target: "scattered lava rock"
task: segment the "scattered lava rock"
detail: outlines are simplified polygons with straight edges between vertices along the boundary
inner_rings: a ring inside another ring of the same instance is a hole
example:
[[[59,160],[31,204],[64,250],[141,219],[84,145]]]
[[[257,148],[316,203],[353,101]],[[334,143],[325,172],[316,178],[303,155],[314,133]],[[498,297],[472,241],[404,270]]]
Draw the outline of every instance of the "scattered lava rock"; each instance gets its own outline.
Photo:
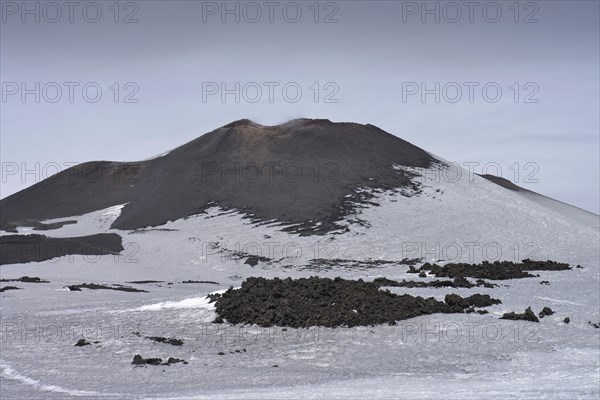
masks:
[[[129,281],[125,283],[134,284],[145,284],[160,283],[164,283],[164,281],[152,280],[141,280],[137,281]]]
[[[143,292],[147,293],[148,291],[120,285],[109,286],[100,284],[90,283],[82,283],[84,284],[66,286],[71,291],[79,291],[83,288],[94,290],[98,290],[102,289],[107,290],[111,290],[129,292]]]
[[[169,365],[173,364],[178,363],[188,364],[188,362],[182,359],[170,357],[167,361],[163,363],[161,358],[150,358],[144,359],[140,354],[136,354],[131,364],[140,366],[143,365],[151,365],[155,366],[162,365]]]
[[[271,260],[271,259],[266,257],[260,256],[251,256],[246,259],[244,263],[249,265],[252,267],[256,266],[259,262],[267,262]]]
[[[411,259],[407,258],[404,258],[404,259],[400,261],[400,264],[406,265],[413,266],[422,261],[422,259],[420,258],[415,258]]]
[[[447,280],[436,280],[428,282],[402,280],[401,282],[392,280],[385,278],[376,278],[373,282],[382,286],[415,288],[428,287],[433,287],[438,288],[442,287],[465,288],[471,288],[477,286],[492,287],[496,287],[497,285],[492,284],[480,279],[474,284],[470,282],[464,277],[456,277],[453,281]]]
[[[600,328],[600,323],[593,323],[590,321],[588,321],[588,324],[595,328],[598,328],[596,329]]]
[[[37,277],[22,276],[22,277],[15,279],[0,279],[0,282],[14,282],[33,283],[49,283],[49,281],[43,280],[41,278]]]
[[[463,277],[470,277],[484,279],[500,280],[507,279],[532,277],[535,276],[526,271],[548,271],[567,270],[571,269],[568,264],[551,261],[533,261],[529,259],[525,259],[520,263],[516,263],[509,261],[496,261],[492,263],[485,261],[480,264],[473,264],[463,263],[449,264],[442,266],[434,264],[425,263],[420,269],[408,272],[420,271],[421,273],[428,271],[437,277],[446,277],[450,278]]]
[[[168,357],[170,358],[162,365],[167,365],[179,363],[188,364],[188,362],[182,359],[175,358],[171,357]]]
[[[90,345],[91,345],[91,343],[84,339],[79,339],[74,346],[79,347]]]
[[[539,282],[541,283],[539,284],[544,285],[550,285],[550,282],[545,280]]]
[[[492,299],[487,295],[474,295],[466,298],[456,295],[448,295],[445,302],[440,302],[431,297],[426,299],[419,296],[399,295],[379,289],[381,285],[373,282],[346,280],[338,277],[334,279],[316,277],[293,279],[252,277],[245,280],[239,289],[231,288],[223,293],[210,294],[208,297],[215,305],[218,316],[215,322],[219,323],[226,320],[230,323],[254,324],[264,327],[276,326],[298,327],[323,326],[329,327],[346,326],[361,326],[387,323],[394,325],[396,321],[436,313],[463,313],[466,308],[499,304],[500,300]]]
[[[514,312],[505,313],[500,319],[515,320],[522,320],[534,322],[539,322],[539,320],[535,315],[531,309],[531,307],[528,307],[525,311],[525,313],[519,314],[517,314]]]
[[[466,298],[462,298],[455,294],[450,294],[445,296],[445,302],[450,305],[455,304],[460,304],[460,308],[475,307],[485,307],[497,304],[501,304],[501,300],[491,298],[488,294],[475,294],[470,296]]]
[[[181,282],[181,283],[186,284],[216,284],[218,285],[220,283],[213,281],[205,281],[190,280],[186,280]]]
[[[0,292],[4,292],[10,290],[21,290],[20,288],[13,286],[7,286],[0,288]]]
[[[357,270],[368,270],[388,265],[398,265],[403,264],[406,259],[408,263],[413,261],[405,258],[403,261],[381,260],[377,259],[375,260],[371,259],[361,260],[344,259],[330,258],[316,258],[310,260],[308,265],[300,267],[293,267],[300,270],[327,271],[332,269]]]
[[[170,344],[176,346],[182,346],[183,344],[183,340],[174,338],[168,338],[164,337],[152,336],[148,337],[148,336],[145,338],[161,343],[165,343]]]
[[[570,319],[571,318],[567,317],[562,321],[566,324],[569,324],[570,323]]]
[[[528,259],[524,259],[521,264],[523,269],[527,271],[555,271],[568,270],[573,269],[567,264],[549,260],[545,261],[536,261]]]
[[[554,314],[554,312],[551,308],[547,307],[544,307],[540,313],[538,314],[540,318]]]

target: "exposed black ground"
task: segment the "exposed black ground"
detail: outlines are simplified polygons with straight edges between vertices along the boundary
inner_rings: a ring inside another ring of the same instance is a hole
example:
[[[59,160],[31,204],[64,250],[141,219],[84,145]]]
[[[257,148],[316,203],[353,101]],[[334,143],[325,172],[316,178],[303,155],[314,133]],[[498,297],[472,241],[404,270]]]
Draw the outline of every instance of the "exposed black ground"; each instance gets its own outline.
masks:
[[[270,258],[261,256],[251,256],[246,259],[244,263],[249,265],[252,267],[256,266],[259,262],[267,262],[271,260]]]
[[[220,283],[213,281],[208,281],[190,280],[186,280],[181,282],[181,283],[186,284],[216,284],[218,285]]]
[[[118,234],[112,233],[103,233],[87,236],[67,238],[55,238],[37,234],[23,235],[8,235],[0,236],[0,265],[33,262],[38,262],[58,257],[69,255],[83,255],[92,258],[102,255],[117,254],[123,250],[122,239]]]
[[[5,286],[0,288],[0,292],[4,292],[10,290],[20,290],[20,288],[13,286]]]
[[[159,365],[169,365],[179,363],[188,364],[188,362],[182,359],[175,358],[169,357],[167,361],[163,363],[162,358],[155,358],[153,357],[144,359],[141,355],[137,354],[134,357],[132,364],[137,366],[148,365],[158,366]]]
[[[546,316],[549,316],[555,313],[554,312],[550,307],[544,307],[540,313],[538,314],[539,318],[542,318]]]
[[[33,283],[49,283],[49,281],[44,280],[38,277],[36,277],[22,276],[22,277],[14,279],[0,279],[0,282],[14,282]]]
[[[31,227],[37,231],[44,231],[58,229],[66,225],[75,224],[78,222],[74,220],[63,221],[51,223],[46,223],[35,220],[22,220],[24,221],[19,221],[15,224],[22,227]]]
[[[490,288],[498,286],[480,279],[478,279],[476,283],[472,283],[463,277],[458,277],[453,280],[436,280],[427,282],[419,281],[407,281],[409,280],[396,281],[385,278],[376,278],[373,282],[382,286],[415,288],[424,287],[431,287],[438,288],[443,287],[462,288],[485,287]]]
[[[119,285],[108,286],[106,285],[91,283],[82,283],[84,284],[72,285],[66,287],[71,291],[81,291],[82,288],[94,290],[110,290],[128,292],[147,292],[146,290],[138,289],[130,287]]]
[[[418,269],[411,268],[408,272],[416,273],[421,272],[428,272],[437,277],[457,278],[458,277],[467,277],[496,280],[533,277],[528,271],[546,271],[569,270],[571,269],[568,264],[551,261],[534,261],[526,259],[520,263],[516,263],[509,261],[496,261],[492,263],[485,261],[480,264],[457,263],[440,266],[435,264],[426,263]]]
[[[216,322],[226,321],[233,324],[254,324],[265,327],[274,326],[301,327],[320,326],[333,327],[384,324],[395,324],[396,321],[434,313],[461,313],[470,308],[487,306],[501,302],[486,295],[474,295],[466,298],[453,294],[447,295],[444,302],[437,301],[432,297],[427,299],[408,295],[397,295],[385,290],[379,290],[381,285],[377,283],[351,280],[313,277],[296,279],[267,279],[259,277],[252,277],[245,280],[239,289],[230,289],[222,294],[209,295],[210,300],[214,302],[218,316]]]
[[[183,340],[175,338],[170,338],[155,336],[146,336],[146,339],[152,340],[156,342],[170,344],[176,346],[182,346],[183,344]]]
[[[326,271],[334,269],[355,270],[370,270],[374,268],[379,268],[391,265],[405,265],[412,266],[421,261],[421,258],[408,259],[410,258],[405,258],[401,261],[372,259],[358,260],[329,258],[317,258],[315,259],[311,259],[307,265],[298,266],[294,265],[284,265],[283,268],[292,268],[298,270],[306,270],[318,272],[321,271]]]
[[[539,320],[535,315],[530,306],[525,311],[524,313],[518,314],[514,312],[505,313],[500,319],[513,320],[522,320],[534,322],[539,322]]]
[[[528,190],[523,188],[504,178],[494,175],[486,174],[482,174],[484,175],[478,175],[507,189],[514,191],[520,191],[531,192]]]

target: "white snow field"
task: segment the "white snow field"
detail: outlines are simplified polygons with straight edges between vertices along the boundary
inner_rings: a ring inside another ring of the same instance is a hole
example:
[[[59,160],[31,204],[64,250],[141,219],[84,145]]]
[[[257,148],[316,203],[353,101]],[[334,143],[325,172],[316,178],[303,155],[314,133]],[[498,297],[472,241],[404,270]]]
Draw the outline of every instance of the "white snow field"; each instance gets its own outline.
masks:
[[[122,236],[125,249],[121,254],[96,257],[68,256],[43,262],[1,266],[0,278],[12,279],[27,275],[47,279],[49,283],[1,283],[22,288],[1,293],[0,387],[1,399],[143,399],[386,398],[504,399],[509,398],[596,399],[600,397],[600,330],[591,325],[600,323],[600,254],[599,216],[533,194],[508,190],[461,169],[460,180],[441,170],[422,171],[423,193],[410,197],[388,192],[376,195],[379,206],[368,206],[344,222],[349,232],[319,236],[301,236],[282,232],[275,223],[255,225],[238,213],[211,208],[210,212],[139,231],[116,231],[109,228],[123,205],[62,220],[77,219],[77,223],[41,233],[49,236],[68,237],[113,231]],[[498,281],[496,288],[390,288],[393,292],[440,298],[451,292],[464,296],[484,292],[503,302],[488,308],[489,314],[436,314],[397,322],[395,326],[290,329],[210,323],[217,315],[205,295],[239,285],[248,276],[306,277],[313,275],[371,280],[382,275],[390,279],[415,279],[400,262],[359,268],[343,262],[327,270],[310,268],[309,259],[396,260],[416,257],[431,260],[478,262],[485,260],[548,259],[570,263],[573,270],[535,272],[539,277]],[[546,305],[556,313],[534,322],[499,320],[504,312],[522,312],[530,305],[536,314]],[[139,293],[104,290],[68,291],[67,285],[86,283],[125,285],[148,291]],[[181,358],[189,364],[135,367],[131,362],[137,353],[144,357]],[[238,252],[262,255],[273,260],[251,267]],[[182,347],[154,341],[145,336],[161,336],[183,339]],[[77,347],[73,345],[83,337],[92,345]],[[213,281],[218,283],[182,283],[186,280]],[[143,280],[164,281],[151,283],[126,283]],[[31,229],[18,229],[21,234],[31,233]]]

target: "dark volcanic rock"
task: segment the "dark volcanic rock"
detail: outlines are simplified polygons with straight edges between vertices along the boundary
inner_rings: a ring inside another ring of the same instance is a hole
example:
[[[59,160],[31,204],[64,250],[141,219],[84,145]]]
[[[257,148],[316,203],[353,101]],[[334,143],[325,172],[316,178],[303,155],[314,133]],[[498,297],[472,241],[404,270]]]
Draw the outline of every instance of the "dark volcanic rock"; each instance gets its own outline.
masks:
[[[425,168],[434,164],[434,159],[425,151],[374,126],[351,123],[333,123],[327,120],[298,119],[278,126],[263,126],[247,120],[240,120],[205,134],[163,156],[142,162],[128,163],[100,161],[84,163],[61,172],[24,190],[0,200],[0,206],[7,224],[28,219],[37,221],[83,214],[120,204],[128,203],[111,227],[119,229],[133,229],[160,225],[166,222],[202,212],[212,206],[240,210],[257,221],[275,220],[288,225],[289,230],[303,234],[318,234],[339,229],[338,221],[369,201],[372,195],[357,189],[398,190],[408,196],[419,191],[420,184],[414,179],[414,174],[395,169],[393,165]]]
[[[174,338],[159,337],[157,336],[152,336],[150,337],[145,337],[148,339],[161,343],[165,343],[170,344],[176,346],[182,346],[183,344],[183,340]]]
[[[400,287],[416,288],[421,287],[434,287],[440,288],[444,287],[463,288],[472,288],[478,286],[489,287],[487,288],[498,286],[479,279],[475,285],[463,277],[456,277],[453,281],[447,280],[436,280],[427,282],[419,281],[409,281],[405,280],[399,281],[390,280],[386,278],[377,278],[372,282],[381,286]]]
[[[146,363],[146,362],[141,355],[137,354],[138,355],[135,355],[133,360],[132,363],[132,364],[137,365],[142,365]]]
[[[63,221],[51,223],[44,223],[39,221],[33,220],[25,220],[16,222],[16,225],[22,227],[31,227],[37,231],[44,231],[58,229],[66,225],[75,224],[78,222],[73,220]]]
[[[181,362],[187,365],[187,361],[179,359],[170,357],[164,364],[162,358],[148,358],[144,359],[140,354],[136,354],[131,364],[140,366],[143,365],[151,365],[155,366],[162,365],[168,365]]]
[[[101,255],[117,254],[123,250],[122,243],[122,239],[118,234],[112,233],[103,233],[87,236],[68,238],[54,238],[36,234],[26,235],[8,235],[0,236],[0,265],[43,261],[57,257],[76,254],[93,257]]]
[[[0,279],[0,282],[14,282],[33,283],[49,283],[49,282],[38,277],[36,277],[22,276],[22,277],[14,279]]]
[[[91,345],[91,343],[84,339],[79,339],[74,346],[79,347],[90,345]]]
[[[470,309],[466,312],[470,312],[474,311],[474,307],[485,307],[497,304],[501,304],[500,300],[491,298],[488,294],[475,294],[466,298],[462,298],[461,296],[454,294],[449,294],[445,296],[445,302],[448,306],[453,307],[453,312],[460,312],[464,309]]]
[[[244,263],[249,265],[252,267],[256,266],[259,262],[266,262],[271,260],[270,258],[259,256],[251,256],[246,259]]]
[[[542,318],[545,316],[548,316],[554,314],[554,311],[549,307],[544,307],[540,313],[539,312],[539,317]]]
[[[181,283],[186,284],[216,284],[218,285],[220,283],[213,281],[207,281],[190,280],[186,280],[181,282]]]
[[[72,285],[66,287],[71,291],[79,291],[83,288],[94,290],[110,290],[128,292],[147,292],[147,291],[130,287],[118,285],[113,286],[109,286],[100,284],[90,283],[82,283],[84,284]]]
[[[499,300],[492,299],[486,295],[476,295],[465,298],[455,295],[448,295],[445,302],[436,301],[433,297],[427,299],[408,295],[397,295],[387,291],[379,290],[380,283],[346,280],[339,278],[332,279],[315,277],[295,279],[269,279],[253,277],[245,280],[240,289],[230,289],[224,293],[209,295],[210,300],[214,301],[218,317],[215,322],[226,320],[230,323],[253,324],[265,327],[278,326],[300,327],[323,326],[327,327],[369,325],[388,323],[394,325],[396,321],[434,313],[457,313],[464,312],[465,308],[497,304]]]
[[[528,307],[525,311],[525,313],[519,314],[517,314],[514,312],[505,313],[500,319],[515,320],[522,320],[534,322],[539,322],[539,320],[535,315],[531,309],[531,307]]]
[[[514,191],[523,192],[531,192],[528,190],[523,188],[504,178],[495,175],[487,174],[481,174],[483,175],[479,175],[487,180],[492,182],[507,189]]]
[[[369,259],[361,260],[329,258],[317,258],[310,260],[308,265],[300,266],[302,267],[294,267],[299,270],[326,271],[333,269],[356,270],[369,270],[375,268],[391,265],[403,265],[406,259],[399,261],[385,260],[375,259],[377,260]]]
[[[171,357],[169,357],[169,359],[162,365],[167,365],[179,363],[188,364],[188,362],[182,359],[175,358]]]
[[[551,261],[534,261],[526,259],[520,263],[516,263],[509,261],[496,261],[492,263],[485,261],[480,264],[457,263],[440,266],[435,264],[426,263],[419,269],[408,272],[415,272],[419,271],[423,272],[427,271],[437,277],[447,277],[451,278],[464,277],[468,277],[497,280],[532,277],[535,276],[526,271],[544,271],[567,270],[571,269],[568,264]]]
[[[20,290],[20,288],[13,286],[7,286],[0,288],[0,292],[4,292],[10,290]]]

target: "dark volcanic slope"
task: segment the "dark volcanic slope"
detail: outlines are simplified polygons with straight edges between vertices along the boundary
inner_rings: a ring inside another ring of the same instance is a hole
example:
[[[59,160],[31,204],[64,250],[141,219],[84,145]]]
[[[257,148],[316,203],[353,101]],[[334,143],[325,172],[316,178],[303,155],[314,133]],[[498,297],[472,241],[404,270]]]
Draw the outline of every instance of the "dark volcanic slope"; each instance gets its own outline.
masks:
[[[529,192],[534,193],[515,184],[509,180],[495,175],[487,174],[480,175],[480,176],[498,185],[510,190],[520,192]]]
[[[204,135],[156,159],[133,163],[93,162],[79,165],[2,200],[0,204],[3,221],[16,222],[27,219],[40,220],[78,215],[119,204],[128,203],[112,226],[123,230],[157,225],[201,212],[212,205],[237,209],[261,220],[276,219],[284,223],[299,223],[298,231],[311,227],[317,222],[322,222],[318,230],[322,232],[337,229],[335,222],[352,210],[352,204],[366,199],[355,191],[358,187],[418,189],[409,174],[393,170],[393,164],[415,167],[428,167],[434,161],[430,155],[419,148],[372,125],[301,119],[277,126],[262,126],[247,120],[236,121]]]

